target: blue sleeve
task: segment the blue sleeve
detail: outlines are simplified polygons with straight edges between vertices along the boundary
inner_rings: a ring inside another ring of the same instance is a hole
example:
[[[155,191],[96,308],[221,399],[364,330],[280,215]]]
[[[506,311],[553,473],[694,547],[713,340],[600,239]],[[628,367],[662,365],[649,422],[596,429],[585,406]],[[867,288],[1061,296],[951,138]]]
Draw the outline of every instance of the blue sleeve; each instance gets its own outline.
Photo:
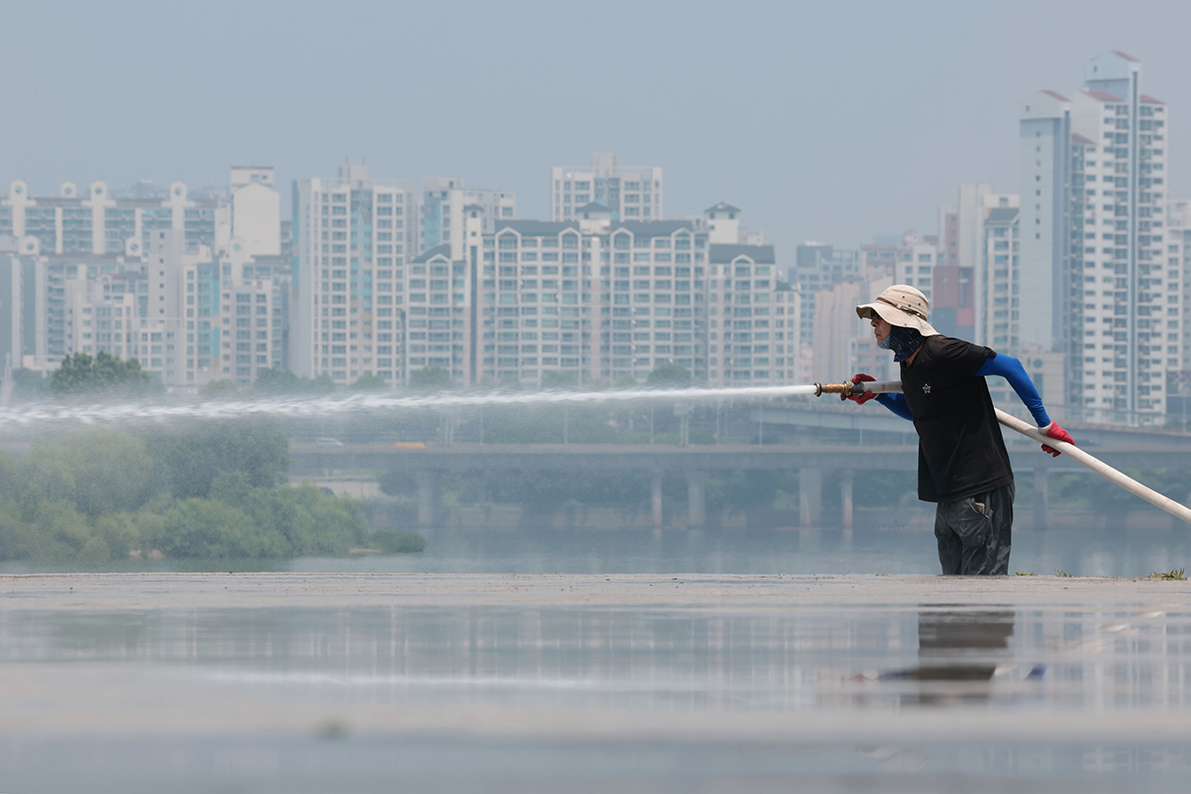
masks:
[[[899,393],[881,393],[876,395],[876,400],[898,416],[909,421],[913,421],[913,416],[909,409],[903,394]]]
[[[1040,395],[1019,360],[1010,356],[997,354],[987,360],[976,373],[977,376],[997,375],[1006,379],[1030,412],[1039,427],[1045,427],[1051,421],[1044,407]]]

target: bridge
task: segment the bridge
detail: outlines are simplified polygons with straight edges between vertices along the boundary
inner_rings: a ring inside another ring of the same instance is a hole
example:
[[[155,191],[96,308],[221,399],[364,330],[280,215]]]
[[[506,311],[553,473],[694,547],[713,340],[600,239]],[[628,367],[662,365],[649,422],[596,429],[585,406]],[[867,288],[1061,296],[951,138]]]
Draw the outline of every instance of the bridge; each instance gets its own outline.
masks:
[[[834,439],[861,443],[866,438],[872,439],[875,434],[884,438],[895,438],[904,443],[916,444],[916,434],[912,424],[881,407],[872,405],[859,407],[828,402],[808,407],[804,404],[777,403],[755,404],[750,411],[750,421],[762,428],[766,438],[796,437],[801,438],[807,435],[830,436]],[[1069,422],[1060,419],[1061,424],[1072,433],[1080,445],[1095,448],[1129,445],[1191,448],[1191,433],[1154,427],[1123,426]],[[1009,412],[1033,424],[1021,403],[1008,406]],[[1006,441],[1012,444],[1014,434],[1006,432]]]
[[[547,444],[523,445],[465,444],[404,450],[391,444],[356,444],[337,446],[295,443],[290,446],[292,472],[299,476],[315,476],[336,469],[370,469],[412,474],[417,482],[419,523],[426,528],[438,525],[441,514],[441,477],[444,472],[509,470],[546,471],[636,470],[651,479],[653,525],[663,525],[662,481],[666,473],[681,475],[687,482],[687,526],[700,527],[706,522],[706,485],[710,472],[730,470],[799,470],[800,524],[806,527],[822,526],[823,472],[839,471],[843,527],[853,526],[853,485],[858,472],[881,470],[916,471],[917,444],[876,445],[853,443],[664,446],[660,445],[579,445]],[[1087,450],[1116,468],[1191,468],[1191,435],[1147,434],[1131,430],[1118,433],[1102,429],[1094,432],[1075,429],[1076,441],[1086,440]],[[1037,523],[1043,523],[1049,506],[1048,475],[1058,472],[1087,471],[1080,466],[1042,453],[1034,443],[1007,438],[1014,472],[1032,472],[1035,491],[1034,510]]]

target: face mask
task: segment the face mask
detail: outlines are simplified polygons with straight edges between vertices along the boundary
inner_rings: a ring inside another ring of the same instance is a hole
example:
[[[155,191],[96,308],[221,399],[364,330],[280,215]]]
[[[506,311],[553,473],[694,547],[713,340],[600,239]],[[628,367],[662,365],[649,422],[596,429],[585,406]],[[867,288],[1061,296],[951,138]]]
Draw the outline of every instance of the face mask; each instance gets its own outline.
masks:
[[[923,339],[918,330],[892,325],[890,333],[885,340],[879,343],[879,347],[894,351],[894,362],[901,362],[909,358],[921,346]]]

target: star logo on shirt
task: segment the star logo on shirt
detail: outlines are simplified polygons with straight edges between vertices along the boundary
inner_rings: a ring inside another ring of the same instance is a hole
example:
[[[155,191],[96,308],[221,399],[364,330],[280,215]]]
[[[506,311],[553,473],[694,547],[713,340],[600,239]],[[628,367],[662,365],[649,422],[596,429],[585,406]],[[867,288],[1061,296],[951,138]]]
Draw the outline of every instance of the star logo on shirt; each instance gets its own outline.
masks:
[[[931,392],[931,387],[929,383],[927,383],[923,385],[922,390],[924,394],[930,394]]]

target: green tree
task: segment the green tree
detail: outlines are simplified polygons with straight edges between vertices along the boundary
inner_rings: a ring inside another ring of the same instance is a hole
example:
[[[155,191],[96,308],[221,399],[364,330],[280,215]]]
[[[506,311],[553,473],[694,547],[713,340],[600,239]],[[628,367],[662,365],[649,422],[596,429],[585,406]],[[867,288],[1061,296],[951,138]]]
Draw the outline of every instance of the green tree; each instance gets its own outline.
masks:
[[[34,534],[32,529],[22,517],[19,511],[11,503],[0,507],[0,560],[8,561],[15,560],[25,560],[30,558],[34,544]]]
[[[647,382],[648,386],[674,388],[687,387],[691,385],[691,375],[685,367],[675,364],[660,364],[648,376]]]
[[[81,515],[67,502],[42,501],[33,511],[31,518],[24,518],[14,509],[0,509],[0,559],[26,561],[45,564],[75,562],[101,562],[111,559],[111,553],[103,539],[91,529],[85,517]]]
[[[51,375],[49,386],[51,393],[58,396],[104,395],[139,396],[149,393],[155,385],[150,373],[141,370],[138,359],[121,360],[104,351],[100,351],[94,358],[82,352],[65,357],[60,367]]]
[[[92,519],[107,513],[138,510],[153,494],[159,485],[156,468],[143,440],[124,431],[101,429],[84,429],[73,432],[61,442],[36,445],[19,463],[15,480],[21,492],[16,495],[30,516],[36,505],[45,502],[66,501],[74,504],[78,511]]]
[[[443,367],[429,366],[419,370],[410,371],[408,384],[411,389],[430,391],[438,391],[450,388],[453,382],[450,371]]]
[[[616,378],[613,384],[614,388],[621,389],[631,389],[639,386],[637,379],[631,373],[624,373]]]
[[[141,549],[141,527],[136,515],[125,512],[120,512],[101,516],[94,521],[94,533],[105,545],[109,552],[110,558],[114,560],[128,559],[132,549]]]
[[[353,499],[324,494],[314,486],[272,488],[252,488],[242,476],[234,473],[222,473],[211,488],[211,497],[236,507],[249,515],[261,530],[284,538],[288,555],[310,556],[315,555],[343,556],[352,548],[362,546],[368,535],[368,526],[359,509],[359,503]]]
[[[148,438],[148,448],[174,498],[207,497],[219,472],[241,472],[252,487],[274,487],[286,477],[289,467],[288,440],[279,423],[259,420],[243,420],[202,425],[194,429],[161,433]]]
[[[286,489],[295,502],[309,512],[313,520],[313,537],[316,545],[308,552],[335,555],[345,555],[350,548],[363,545],[369,533],[368,525],[359,509],[359,503],[349,497],[335,497],[324,494],[312,486],[306,485],[300,488]]]
[[[34,523],[39,543],[36,557],[46,561],[67,561],[74,560],[96,562],[111,560],[111,552],[104,540],[94,533],[85,517],[67,502],[43,502]]]
[[[195,498],[181,500],[165,514],[157,547],[168,557],[212,559],[231,558],[268,558],[285,556],[289,550],[284,537],[260,527],[242,510],[215,500]]]
[[[425,550],[426,538],[416,533],[400,530],[378,530],[370,535],[369,542],[373,547],[378,548],[387,554],[396,554],[419,553]]]

